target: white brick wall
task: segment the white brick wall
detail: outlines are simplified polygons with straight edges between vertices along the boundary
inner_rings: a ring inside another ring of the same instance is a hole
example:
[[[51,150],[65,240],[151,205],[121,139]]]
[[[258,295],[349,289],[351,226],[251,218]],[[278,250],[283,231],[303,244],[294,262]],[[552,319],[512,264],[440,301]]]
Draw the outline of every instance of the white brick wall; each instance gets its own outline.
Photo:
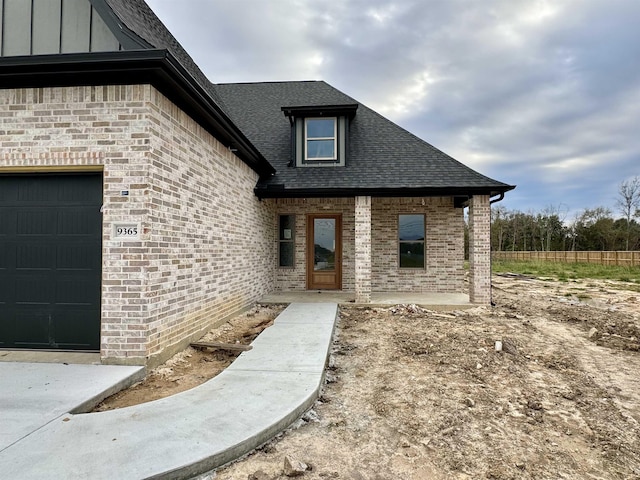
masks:
[[[425,292],[458,293],[463,290],[464,270],[464,234],[463,211],[453,207],[453,199],[449,197],[427,197],[423,198],[373,198],[372,206],[372,291],[377,292]],[[425,269],[408,269],[398,267],[398,214],[425,214],[426,230]]]
[[[490,245],[490,201],[488,195],[477,195],[472,197],[469,208],[469,238],[470,284],[469,288],[470,292],[470,301],[473,303],[484,304],[491,304],[491,268]]]
[[[0,90],[0,171],[39,171],[103,169],[104,180],[102,322],[101,351],[103,361],[110,363],[151,364],[158,363],[215,323],[246,307],[273,288],[275,283],[274,214],[272,203],[259,201],[252,192],[258,175],[151,86],[80,87]],[[119,221],[140,222],[144,230],[139,242],[111,241],[112,224]],[[129,196],[120,196],[121,190],[129,190]]]
[[[371,198],[371,292],[395,291],[459,293],[463,290],[464,270],[464,234],[463,211],[453,207],[453,201],[451,197],[421,198]],[[306,215],[314,213],[343,213],[343,291],[356,292],[356,229],[357,227],[355,198],[337,199],[279,199],[273,201],[278,214],[296,214],[295,268],[277,268],[276,285],[278,291],[300,291],[306,288],[305,247],[306,243]],[[398,264],[398,215],[404,213],[426,213],[426,269],[399,269]],[[366,215],[366,209],[361,206],[362,220]],[[274,221],[274,232],[278,228]]]
[[[295,243],[295,268],[277,268],[278,257],[274,254],[273,263],[276,268],[276,291],[306,291],[306,243],[307,215],[320,213],[331,214],[341,214],[343,231],[342,241],[343,245],[342,260],[342,289],[346,291],[354,291],[355,286],[354,229],[354,198],[330,198],[326,199],[310,198],[304,199],[280,199],[268,200],[274,205],[277,214],[296,214]],[[277,215],[273,224],[273,232],[277,233]],[[277,236],[273,241],[277,249]]]
[[[370,196],[359,196],[355,198],[355,281],[356,303],[367,303],[370,301],[371,288],[372,257],[371,236],[372,232],[371,217],[371,210],[372,200]]]
[[[461,292],[463,281],[463,210],[453,208],[452,198],[358,198],[358,231],[364,246],[356,263],[356,200],[352,198],[259,200],[252,194],[258,176],[226,148],[150,85],[0,90],[0,171],[103,170],[104,186],[101,352],[104,363],[156,364],[216,323],[246,307],[270,290],[293,291],[306,289],[306,214],[341,214],[343,227],[343,291],[356,291],[356,275],[362,276],[371,268],[371,291]],[[426,213],[426,268],[418,270],[398,268],[397,220],[400,213]],[[295,268],[277,268],[277,214],[296,214]],[[475,206],[476,232],[474,266],[482,265],[488,200]],[[140,222],[143,230],[140,242],[111,241],[113,222]],[[486,268],[473,270],[472,290],[476,302],[487,303]],[[371,218],[371,254],[366,251],[368,214]],[[365,279],[361,281],[361,294],[366,296],[369,288]],[[121,190],[129,190],[129,196],[121,196]]]

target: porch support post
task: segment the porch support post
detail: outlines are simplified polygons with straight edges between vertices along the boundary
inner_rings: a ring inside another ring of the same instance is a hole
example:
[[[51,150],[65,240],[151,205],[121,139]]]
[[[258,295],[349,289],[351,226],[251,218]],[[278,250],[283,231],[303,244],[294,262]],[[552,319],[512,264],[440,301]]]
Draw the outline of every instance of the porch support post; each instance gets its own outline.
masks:
[[[469,242],[470,284],[469,288],[470,296],[470,302],[477,304],[491,304],[491,263],[490,240],[490,204],[488,195],[474,195],[471,199],[469,205]]]
[[[371,299],[371,196],[355,196],[355,283],[356,303],[369,303]]]

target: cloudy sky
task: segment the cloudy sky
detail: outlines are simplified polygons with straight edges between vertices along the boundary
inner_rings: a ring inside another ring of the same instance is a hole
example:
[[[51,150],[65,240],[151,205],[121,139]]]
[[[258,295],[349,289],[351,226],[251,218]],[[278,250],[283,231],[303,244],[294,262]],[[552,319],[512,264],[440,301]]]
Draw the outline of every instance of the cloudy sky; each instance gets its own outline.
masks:
[[[582,209],[603,206],[614,209],[619,182],[640,173],[640,0],[346,0],[331,2],[312,0],[146,0],[214,83],[295,80],[324,80],[476,170],[518,188],[507,195],[502,205],[509,209],[537,212],[549,207],[563,211],[569,220]]]

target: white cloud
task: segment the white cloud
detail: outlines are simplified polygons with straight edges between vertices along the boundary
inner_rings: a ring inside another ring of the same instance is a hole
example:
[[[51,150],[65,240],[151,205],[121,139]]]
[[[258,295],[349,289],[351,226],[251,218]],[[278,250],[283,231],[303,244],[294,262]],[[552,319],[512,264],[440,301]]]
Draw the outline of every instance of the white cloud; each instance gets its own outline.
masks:
[[[188,0],[148,0],[153,7],[213,82],[323,79],[385,115],[466,164],[500,180],[519,184],[517,191],[506,196],[520,208],[536,208],[536,197],[542,206],[555,203],[581,204],[599,200],[609,203],[620,180],[640,172],[640,136],[636,133],[640,120],[640,31],[635,23],[640,16],[640,2],[621,0],[554,0],[520,1],[507,0],[426,2],[419,0],[347,0],[330,5],[308,0]]]

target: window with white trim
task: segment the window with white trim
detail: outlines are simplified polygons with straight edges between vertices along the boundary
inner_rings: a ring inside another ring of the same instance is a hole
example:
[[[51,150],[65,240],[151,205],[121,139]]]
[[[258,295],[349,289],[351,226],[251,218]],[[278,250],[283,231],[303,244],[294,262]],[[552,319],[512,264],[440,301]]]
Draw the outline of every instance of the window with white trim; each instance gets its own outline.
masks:
[[[290,167],[325,167],[346,166],[348,147],[350,122],[355,116],[359,104],[340,104],[342,105],[298,106],[284,106],[280,108],[289,120],[291,128],[291,156]]]
[[[337,158],[337,118],[332,117],[328,118],[305,118],[305,160],[318,161],[326,160],[334,162]]]

